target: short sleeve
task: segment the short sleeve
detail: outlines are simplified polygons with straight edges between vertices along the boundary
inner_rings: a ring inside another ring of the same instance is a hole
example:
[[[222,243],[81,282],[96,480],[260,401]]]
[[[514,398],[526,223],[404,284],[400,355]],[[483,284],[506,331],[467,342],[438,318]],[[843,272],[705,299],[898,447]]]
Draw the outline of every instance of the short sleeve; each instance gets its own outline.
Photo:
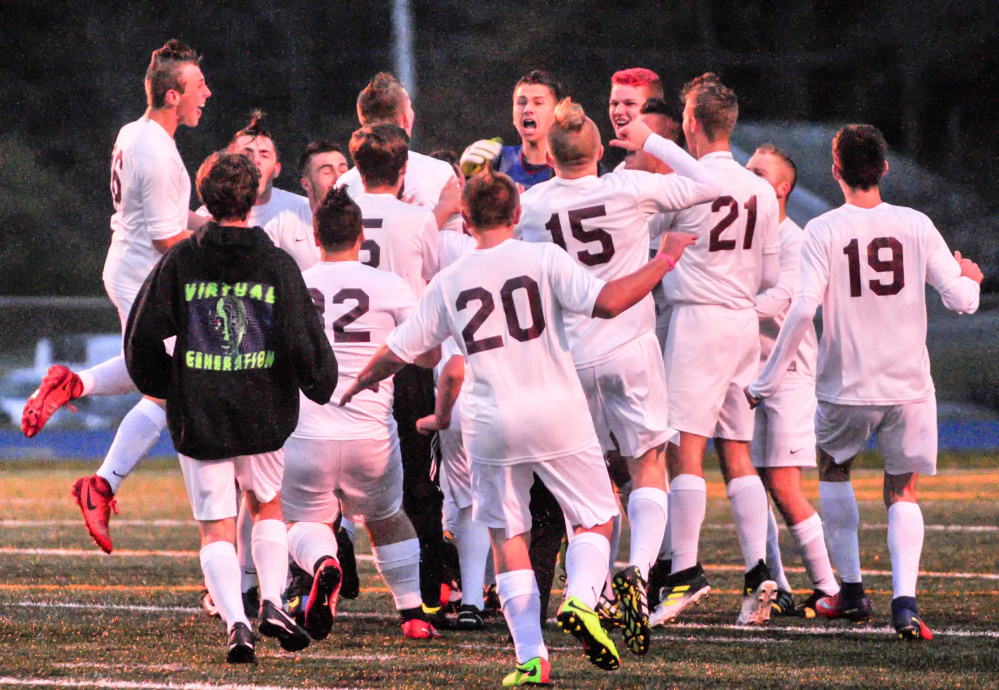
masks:
[[[185,203],[181,181],[187,172],[175,159],[164,157],[155,157],[145,161],[139,170],[141,195],[145,226],[151,239],[162,240],[172,237],[186,230],[188,209]]]
[[[815,300],[819,303],[823,302],[829,279],[831,267],[831,261],[828,236],[823,230],[822,225],[812,221],[805,227],[805,238],[802,247],[800,270],[800,293]]]
[[[406,362],[413,362],[416,358],[442,343],[450,334],[445,303],[439,278],[435,277],[430,283],[410,316],[390,333],[385,344],[397,355]]]
[[[598,296],[606,283],[588,272],[575,262],[568,254],[553,244],[546,244],[544,247],[548,281],[556,301],[567,311],[591,316]]]

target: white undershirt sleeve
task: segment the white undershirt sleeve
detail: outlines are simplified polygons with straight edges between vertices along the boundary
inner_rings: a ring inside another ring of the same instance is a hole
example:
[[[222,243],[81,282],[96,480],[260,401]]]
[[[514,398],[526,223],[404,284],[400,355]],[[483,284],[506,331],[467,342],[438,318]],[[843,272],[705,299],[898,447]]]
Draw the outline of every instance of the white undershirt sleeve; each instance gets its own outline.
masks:
[[[758,398],[768,398],[776,392],[810,325],[819,305],[818,301],[811,297],[799,293],[792,302],[773,349],[758,377],[749,387],[750,394]]]
[[[640,207],[649,212],[676,210],[711,201],[718,197],[722,190],[721,186],[714,174],[705,166],[673,142],[653,132],[647,140],[643,148],[648,153],[668,164],[677,175],[654,175],[655,186],[649,190],[651,198],[640,199]],[[657,208],[649,209],[645,207],[651,200]]]

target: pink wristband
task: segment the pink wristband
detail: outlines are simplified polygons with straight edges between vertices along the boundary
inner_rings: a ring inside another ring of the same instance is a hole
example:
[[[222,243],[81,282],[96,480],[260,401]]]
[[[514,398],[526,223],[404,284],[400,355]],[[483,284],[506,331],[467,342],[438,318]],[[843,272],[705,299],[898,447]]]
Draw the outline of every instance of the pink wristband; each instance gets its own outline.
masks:
[[[665,254],[661,254],[662,258],[666,261],[668,266],[667,271],[668,272],[672,271],[675,266],[675,261],[669,256]]]

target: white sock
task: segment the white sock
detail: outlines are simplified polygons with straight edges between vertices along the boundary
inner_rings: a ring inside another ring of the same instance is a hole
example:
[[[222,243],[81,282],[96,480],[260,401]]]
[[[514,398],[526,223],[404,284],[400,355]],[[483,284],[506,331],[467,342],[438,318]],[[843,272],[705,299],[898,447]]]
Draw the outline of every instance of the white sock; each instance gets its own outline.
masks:
[[[650,487],[641,487],[632,491],[628,502],[628,516],[631,526],[630,563],[638,567],[643,578],[647,581],[649,570],[656,559],[663,540],[663,535],[667,527],[668,494],[661,489]]]
[[[670,486],[673,497],[670,501],[673,509],[673,519],[670,525],[673,553],[672,572],[675,573],[694,566],[698,563],[698,550],[699,534],[706,512],[706,484],[704,479],[695,475],[681,474],[673,479]]]
[[[831,561],[842,582],[847,583],[862,583],[861,574],[858,535],[860,518],[853,488],[850,482],[820,482],[820,505],[826,540]]]
[[[311,575],[315,575],[315,564],[325,557],[337,557],[338,550],[335,536],[330,528],[326,524],[311,522],[297,522],[287,529],[288,546],[291,556],[300,567]]]
[[[287,530],[283,521],[274,519],[257,520],[253,527],[252,532],[251,549],[259,580],[260,599],[269,601],[279,608],[282,604],[281,594],[287,580],[288,568],[288,555]]]
[[[548,652],[543,639],[540,621],[541,609],[539,592],[533,570],[519,570],[496,574],[497,590],[503,612],[515,646],[515,655],[519,665],[537,657],[548,659]]]
[[[375,565],[393,596],[398,611],[420,607],[422,603],[419,575],[420,551],[418,538],[380,546],[372,546]]]
[[[673,518],[674,505],[674,501],[668,499],[667,504],[667,521],[662,540],[658,556],[659,560],[669,559],[673,559],[672,536],[672,531],[671,526]]]
[[[457,533],[460,528],[458,523],[460,511],[455,502],[448,495],[445,491],[445,497],[442,509],[442,522],[443,530],[449,532],[453,535],[457,535]],[[442,479],[446,474],[441,473]]]
[[[737,534],[747,571],[755,567],[760,560],[766,560],[767,517],[769,504],[766,491],[759,476],[754,474],[733,479],[727,484],[726,493],[731,503]]]
[[[249,510],[247,498],[244,494],[239,504],[238,510],[236,532],[236,548],[241,570],[241,592],[245,593],[258,584],[258,579],[256,567],[254,563],[251,544],[252,540],[253,520]]]
[[[143,398],[126,414],[118,428],[114,439],[106,457],[96,474],[105,479],[116,494],[121,483],[132,471],[137,464],[153,447],[159,440],[162,432],[167,426],[166,413],[159,405],[147,398]]]
[[[238,621],[250,626],[245,614],[239,588],[239,566],[233,544],[219,540],[202,547],[199,555],[206,586],[216,607],[230,631]]]
[[[457,511],[455,522],[455,536],[457,544],[462,585],[462,604],[475,606],[480,610],[484,610],[483,586],[485,579],[486,562],[491,548],[489,532],[488,528],[472,519],[472,506]]]
[[[610,552],[610,543],[604,536],[591,532],[581,532],[573,537],[566,550],[566,597],[575,596],[591,608],[595,608],[599,595],[603,588],[608,574],[607,566]]]
[[[108,396],[129,394],[138,391],[128,374],[123,355],[118,355],[78,374],[83,385],[83,391],[81,396]]]
[[[896,502],[888,508],[888,546],[892,564],[893,598],[902,596],[915,597],[920,558],[924,535],[924,525],[922,513],[918,504],[907,502]]]
[[[817,513],[813,513],[810,517],[790,527],[791,533],[814,588],[830,595],[835,595],[840,589],[835,577],[826,547],[821,519]]]
[[[791,592],[791,587],[786,577],[783,566],[779,543],[779,527],[772,507],[768,505],[767,539],[766,548],[766,563],[771,575],[777,583],[780,590]]]
[[[342,516],[340,525],[346,532],[352,544],[355,540],[355,524],[349,519]]]

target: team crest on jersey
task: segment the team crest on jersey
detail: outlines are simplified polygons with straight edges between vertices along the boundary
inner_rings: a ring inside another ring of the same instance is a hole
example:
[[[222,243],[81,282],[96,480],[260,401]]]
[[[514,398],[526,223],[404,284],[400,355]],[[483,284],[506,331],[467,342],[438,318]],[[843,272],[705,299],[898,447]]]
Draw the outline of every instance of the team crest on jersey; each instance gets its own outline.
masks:
[[[274,361],[272,326],[275,293],[273,287],[265,284],[244,282],[231,284],[208,281],[187,283],[184,287],[186,300],[189,304],[188,315],[188,350],[185,354],[185,363],[188,368],[213,371],[237,371],[248,369],[270,368]]]

